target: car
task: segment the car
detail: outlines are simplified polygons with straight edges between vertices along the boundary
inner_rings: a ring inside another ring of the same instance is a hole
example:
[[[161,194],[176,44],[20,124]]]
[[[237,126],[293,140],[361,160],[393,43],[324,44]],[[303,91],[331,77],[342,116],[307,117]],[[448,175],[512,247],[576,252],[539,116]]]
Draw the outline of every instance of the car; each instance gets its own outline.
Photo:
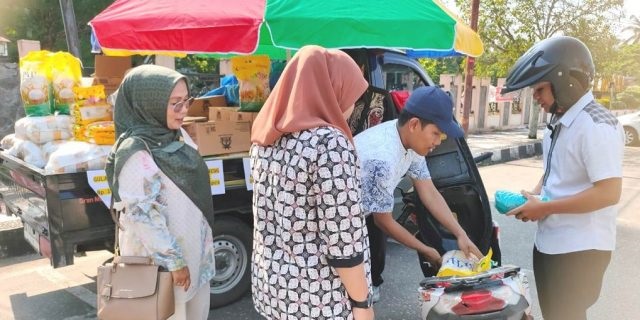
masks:
[[[633,113],[624,115],[617,117],[623,126],[625,138],[624,137],[625,146],[640,146],[640,139],[639,135],[640,131],[640,111],[638,111]]]

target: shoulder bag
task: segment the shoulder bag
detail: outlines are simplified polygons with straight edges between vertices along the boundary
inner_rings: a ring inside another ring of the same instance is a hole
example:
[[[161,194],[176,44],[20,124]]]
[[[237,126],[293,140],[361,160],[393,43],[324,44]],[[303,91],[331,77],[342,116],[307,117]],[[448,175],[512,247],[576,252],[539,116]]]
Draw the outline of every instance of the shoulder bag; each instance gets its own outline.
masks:
[[[110,211],[115,224],[115,246],[113,262],[98,267],[97,278],[97,313],[98,319],[109,320],[164,320],[173,315],[175,307],[172,273],[155,264],[150,257],[132,256],[120,256],[119,251],[119,212],[114,210],[112,197]]]

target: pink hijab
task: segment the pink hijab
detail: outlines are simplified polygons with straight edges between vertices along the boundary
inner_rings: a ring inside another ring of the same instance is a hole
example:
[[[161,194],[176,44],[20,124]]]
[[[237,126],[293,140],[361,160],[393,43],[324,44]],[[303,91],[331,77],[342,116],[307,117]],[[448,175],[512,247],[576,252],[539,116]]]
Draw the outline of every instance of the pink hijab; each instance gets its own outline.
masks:
[[[296,132],[322,126],[330,126],[339,129],[351,140],[353,139],[347,122],[342,114],[351,107],[364,92],[368,85],[356,63],[344,52],[337,50],[330,50],[314,45],[301,48],[288,63],[276,85],[257,116],[253,124],[251,137],[252,142],[262,146],[271,145],[284,134]]]

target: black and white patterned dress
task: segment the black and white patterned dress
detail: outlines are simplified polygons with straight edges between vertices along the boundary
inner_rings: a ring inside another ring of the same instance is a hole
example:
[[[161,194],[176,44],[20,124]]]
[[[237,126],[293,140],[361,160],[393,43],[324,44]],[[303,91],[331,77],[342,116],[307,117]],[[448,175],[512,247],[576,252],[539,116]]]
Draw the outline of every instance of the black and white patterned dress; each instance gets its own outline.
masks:
[[[366,273],[369,279],[369,249],[366,225],[360,205],[361,196],[357,176],[357,159],[353,145],[340,130],[328,127],[321,127],[285,135],[269,147],[253,146],[251,152],[252,173],[254,181],[253,209],[254,215],[254,234],[252,268],[252,282],[253,302],[258,312],[269,319],[352,319],[351,309],[345,289],[334,267],[354,267],[364,261]]]

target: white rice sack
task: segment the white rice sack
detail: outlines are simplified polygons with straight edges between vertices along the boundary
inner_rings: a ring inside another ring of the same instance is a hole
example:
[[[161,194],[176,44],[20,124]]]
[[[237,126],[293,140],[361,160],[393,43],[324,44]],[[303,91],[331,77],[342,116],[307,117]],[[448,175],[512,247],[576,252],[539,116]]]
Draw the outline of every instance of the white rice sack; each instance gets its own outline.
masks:
[[[10,150],[8,149],[12,148],[15,143],[17,138],[16,139],[15,134],[8,134],[0,140],[0,147],[5,150]]]
[[[46,161],[42,151],[40,147],[31,141],[19,139],[16,138],[12,147],[5,152],[8,154],[23,160],[28,163],[37,167],[42,168],[46,165]]]
[[[15,123],[15,133],[18,138],[31,141],[35,143],[41,144],[56,140],[69,140],[72,136],[73,117],[66,115],[56,115],[58,116],[27,117],[20,119]]]
[[[49,174],[62,173],[70,173],[98,169],[103,169],[107,156],[111,149],[111,146],[101,146],[79,141],[68,141],[63,144],[59,145],[55,151],[51,154],[45,167],[45,173]]]
[[[55,140],[46,143],[40,147],[42,148],[43,155],[47,161],[54,152],[57,151],[60,146],[70,141],[60,140]]]

